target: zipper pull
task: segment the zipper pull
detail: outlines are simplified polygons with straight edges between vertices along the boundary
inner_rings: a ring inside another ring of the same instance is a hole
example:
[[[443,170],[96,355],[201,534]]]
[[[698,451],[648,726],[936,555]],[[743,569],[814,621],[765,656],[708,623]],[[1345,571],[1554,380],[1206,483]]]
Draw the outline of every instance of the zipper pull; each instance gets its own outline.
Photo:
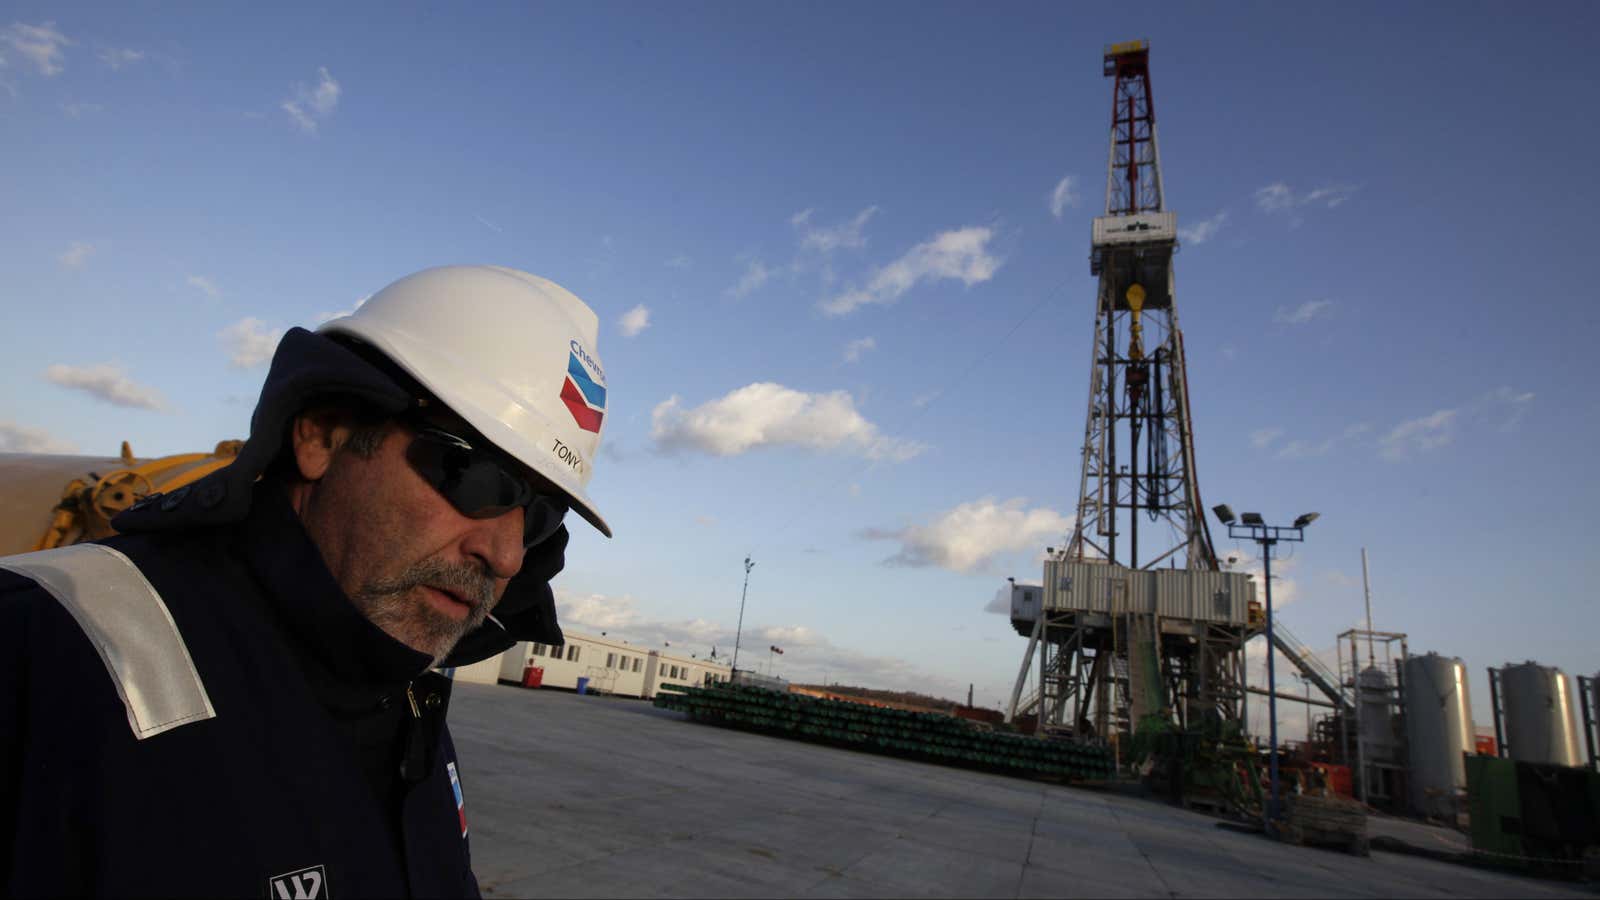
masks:
[[[421,712],[413,691],[413,683],[407,682],[406,695],[411,714],[405,725],[405,741],[400,770],[401,778],[408,783],[420,782],[426,775],[425,766],[425,729],[423,725]]]

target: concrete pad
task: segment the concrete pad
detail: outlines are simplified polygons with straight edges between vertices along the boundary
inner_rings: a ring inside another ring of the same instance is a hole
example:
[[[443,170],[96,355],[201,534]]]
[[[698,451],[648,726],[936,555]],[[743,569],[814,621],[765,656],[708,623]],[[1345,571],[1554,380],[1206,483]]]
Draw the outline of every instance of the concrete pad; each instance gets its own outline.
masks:
[[[915,896],[1009,898],[1015,897],[1020,883],[1022,868],[1020,864],[975,853],[929,844],[917,836],[904,836],[885,847],[869,854],[843,872],[845,876],[880,888],[876,896],[896,897]]]
[[[1150,800],[890,758],[696,724],[640,701],[465,683],[456,685],[449,717],[458,751],[476,874],[486,897],[1181,897],[1224,896],[1585,897],[1579,886],[1509,876],[1421,858],[1378,853],[1365,859],[1216,828],[1215,819]]]

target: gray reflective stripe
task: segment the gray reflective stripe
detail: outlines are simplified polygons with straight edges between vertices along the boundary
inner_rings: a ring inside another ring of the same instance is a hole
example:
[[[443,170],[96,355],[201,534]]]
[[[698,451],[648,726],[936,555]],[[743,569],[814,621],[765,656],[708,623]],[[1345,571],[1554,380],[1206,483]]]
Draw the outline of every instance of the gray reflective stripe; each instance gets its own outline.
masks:
[[[145,738],[216,715],[184,642],[163,600],[133,562],[117,550],[93,543],[79,545],[0,558],[0,567],[29,577],[54,596],[75,619],[101,657],[126,708],[130,725],[137,740]]]

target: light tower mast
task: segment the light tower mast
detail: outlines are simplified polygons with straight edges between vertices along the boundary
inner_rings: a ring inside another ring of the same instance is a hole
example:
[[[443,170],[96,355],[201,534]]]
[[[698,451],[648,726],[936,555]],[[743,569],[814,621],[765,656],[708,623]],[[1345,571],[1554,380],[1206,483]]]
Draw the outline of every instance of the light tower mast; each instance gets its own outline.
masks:
[[[1175,214],[1165,209],[1147,41],[1132,41],[1105,48],[1103,75],[1114,78],[1105,214],[1093,220],[1090,271],[1099,278],[1077,517],[1066,547],[1048,554],[1043,585],[1014,587],[1012,623],[1030,642],[1013,693],[1010,716],[1035,710],[1040,729],[1116,741],[1155,721],[1186,729],[1241,720],[1244,711],[1243,646],[1249,631],[1253,589],[1243,574],[1220,572],[1203,511],[1195,469],[1184,347],[1176,310],[1172,258],[1178,244]],[[1023,702],[1025,684],[1032,679],[1038,688]]]

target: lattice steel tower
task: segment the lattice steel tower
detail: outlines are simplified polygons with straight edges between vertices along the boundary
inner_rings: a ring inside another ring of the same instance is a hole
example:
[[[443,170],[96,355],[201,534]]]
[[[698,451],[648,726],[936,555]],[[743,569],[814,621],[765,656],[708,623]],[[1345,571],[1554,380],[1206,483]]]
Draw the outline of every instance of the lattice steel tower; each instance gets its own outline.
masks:
[[[1114,79],[1105,214],[1093,221],[1090,271],[1099,277],[1077,518],[1066,547],[1051,554],[1036,616],[1014,595],[1013,624],[1032,638],[1013,696],[1013,710],[1037,709],[1041,727],[1105,737],[1131,732],[1143,716],[1162,715],[1181,727],[1208,713],[1236,721],[1243,714],[1243,641],[1248,632],[1248,613],[1217,617],[1191,603],[1187,614],[1159,608],[1154,580],[1137,572],[1172,569],[1215,574],[1219,568],[1204,516],[1196,475],[1183,339],[1176,310],[1172,257],[1178,245],[1175,214],[1165,209],[1147,42],[1135,41],[1106,48],[1103,74]],[[1240,598],[1226,598],[1231,610],[1247,609],[1250,590],[1240,575],[1185,578],[1163,571],[1161,590],[1209,591],[1221,605],[1224,593],[1237,589]],[[1038,648],[1037,689],[1023,704],[1022,697]]]
[[[1115,79],[1105,215],[1094,220],[1090,269],[1099,281],[1077,526],[1067,549],[1072,558],[1098,557],[1134,568],[1149,568],[1176,559],[1180,568],[1217,569],[1195,477],[1183,345],[1175,304],[1172,257],[1177,245],[1175,214],[1165,210],[1146,42],[1114,45],[1105,55],[1105,74]],[[1141,517],[1150,519],[1143,529],[1144,546],[1141,554]]]

